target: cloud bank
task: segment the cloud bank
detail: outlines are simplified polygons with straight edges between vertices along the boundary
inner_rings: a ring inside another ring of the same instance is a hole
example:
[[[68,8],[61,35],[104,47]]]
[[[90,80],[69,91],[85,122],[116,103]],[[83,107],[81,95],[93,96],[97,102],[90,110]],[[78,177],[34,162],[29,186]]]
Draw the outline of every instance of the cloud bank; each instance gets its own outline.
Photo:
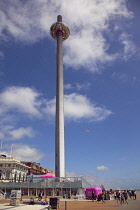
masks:
[[[34,90],[30,88],[26,87],[17,87],[13,86],[5,89],[0,95],[1,106],[0,107],[0,113],[4,113],[11,110],[16,110],[16,111],[25,113],[31,115],[39,117],[40,116],[40,112],[38,111],[40,104],[39,100],[36,99],[39,97],[39,93],[38,93]]]
[[[31,127],[23,127],[15,128],[14,126],[10,125],[4,125],[0,127],[0,140],[17,140],[21,139],[25,137],[27,138],[31,138],[34,137],[35,133]]]
[[[45,154],[42,153],[37,149],[32,146],[31,146],[24,144],[15,144],[11,145],[11,147],[10,149],[10,145],[5,145],[6,150],[4,152],[7,156],[11,156],[18,159],[18,160],[25,161],[33,161],[38,162],[43,158]]]
[[[47,37],[51,39],[49,32],[52,23],[56,22],[56,14],[62,14],[64,22],[68,24],[71,32],[70,37],[64,42],[64,61],[67,66],[79,69],[82,67],[89,71],[95,72],[100,71],[104,63],[111,63],[119,57],[120,58],[124,57],[125,60],[129,59],[136,51],[133,40],[127,32],[127,26],[128,22],[133,16],[132,12],[127,9],[126,2],[125,0],[105,0],[101,1],[95,0],[70,0],[72,1],[64,0],[51,1],[49,0],[35,0],[25,1],[15,0],[11,1],[7,0],[0,0],[0,17],[1,21],[0,26],[0,39],[4,41],[8,41],[12,39],[24,43],[33,43]],[[116,50],[114,53],[109,52],[111,46],[115,41],[117,45],[120,45],[121,51]],[[126,28],[122,26],[120,20],[126,21]],[[76,11],[76,15],[74,15],[74,11]]]
[[[0,126],[0,139],[11,140],[16,140],[20,139],[24,137],[30,138],[35,136],[35,131],[30,127],[18,127],[16,123],[20,120],[21,122],[23,117],[31,120],[34,119],[38,119],[42,120],[43,119],[51,116],[51,118],[55,116],[55,99],[47,100],[49,99],[43,98],[42,94],[31,88],[27,87],[21,87],[11,86],[13,87],[8,87],[0,93],[0,115],[1,119]],[[89,100],[90,99],[83,95],[74,93],[64,96],[65,114],[65,119],[69,121],[77,121],[81,120],[100,121],[104,120],[112,114],[112,111],[107,109],[103,107],[98,106]]]
[[[66,120],[71,120],[75,121],[85,119],[93,121],[100,121],[105,119],[110,115],[112,114],[112,111],[101,107],[96,106],[95,104],[90,101],[87,97],[76,93],[71,93],[73,94],[65,95],[64,98],[64,108],[65,116]],[[53,115],[55,114],[55,99],[54,99],[47,102],[45,112],[50,114]]]

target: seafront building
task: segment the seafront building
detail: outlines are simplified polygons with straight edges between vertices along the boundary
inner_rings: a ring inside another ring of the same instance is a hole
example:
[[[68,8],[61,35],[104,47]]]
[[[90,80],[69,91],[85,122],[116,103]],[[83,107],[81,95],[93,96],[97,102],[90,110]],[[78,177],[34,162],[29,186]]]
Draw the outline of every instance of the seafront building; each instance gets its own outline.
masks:
[[[48,173],[48,170],[44,168],[40,165],[40,163],[33,162],[21,161],[21,162],[27,166],[28,166],[28,171],[27,175],[38,174],[44,174]]]
[[[6,155],[0,155],[0,182],[23,182],[27,180],[27,176],[30,175],[40,175],[48,173],[49,171],[41,166],[40,163],[33,162],[29,162],[21,161],[15,158],[11,157],[6,157]]]
[[[27,176],[29,167],[21,162],[21,161],[16,159],[12,157],[6,157],[5,155],[1,155],[0,158],[0,182],[22,182],[26,181]]]
[[[37,196],[41,191],[43,195],[52,196],[60,196],[64,197],[64,196],[69,198],[73,196],[73,195],[77,195],[79,191],[80,191],[87,187],[90,187],[89,183],[85,182],[87,181],[81,177],[50,177],[44,178],[46,177],[40,177],[44,174],[50,172],[53,174],[55,173],[53,171],[42,168],[39,163],[31,162],[22,162],[12,157],[6,157],[5,155],[1,155],[0,158],[0,193],[4,193],[9,196],[10,196],[11,190],[14,189],[21,190],[24,195],[33,196]]]

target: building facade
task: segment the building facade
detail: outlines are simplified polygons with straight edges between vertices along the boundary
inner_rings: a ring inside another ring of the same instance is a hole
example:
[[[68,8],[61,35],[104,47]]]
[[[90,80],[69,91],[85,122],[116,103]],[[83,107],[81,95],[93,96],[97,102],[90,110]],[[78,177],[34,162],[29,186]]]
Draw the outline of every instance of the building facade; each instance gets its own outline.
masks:
[[[28,170],[28,174],[27,175],[37,174],[35,175],[40,174],[44,174],[48,173],[48,170],[40,166],[40,163],[32,162],[27,162],[23,161],[25,162],[22,161],[22,163],[29,167]]]
[[[0,158],[0,181],[3,182],[22,182],[26,181],[26,179],[29,167],[26,165],[22,163],[18,160],[12,157],[6,157],[5,155],[1,155]]]

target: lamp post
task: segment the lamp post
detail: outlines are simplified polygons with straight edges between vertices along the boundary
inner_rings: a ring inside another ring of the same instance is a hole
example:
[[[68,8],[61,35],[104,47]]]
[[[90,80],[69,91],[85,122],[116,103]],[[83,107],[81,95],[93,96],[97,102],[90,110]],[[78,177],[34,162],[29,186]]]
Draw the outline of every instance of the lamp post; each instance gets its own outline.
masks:
[[[62,16],[60,15],[58,15],[57,20],[57,22],[52,25],[50,29],[50,33],[53,39],[57,40],[57,58],[56,77],[56,118],[55,137],[55,171],[56,177],[65,177],[65,155],[64,128],[64,101],[63,74],[63,49],[62,45],[64,40],[65,40],[69,37],[70,31],[69,33],[69,28],[63,23],[62,22]]]

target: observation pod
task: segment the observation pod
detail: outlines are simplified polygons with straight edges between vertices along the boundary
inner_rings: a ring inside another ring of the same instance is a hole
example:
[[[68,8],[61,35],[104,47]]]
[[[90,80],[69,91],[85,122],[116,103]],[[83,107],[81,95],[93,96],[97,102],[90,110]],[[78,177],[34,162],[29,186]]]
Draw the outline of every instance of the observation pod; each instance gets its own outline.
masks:
[[[58,37],[57,32],[60,31],[61,31],[62,35],[62,37],[63,41],[67,39],[69,37],[70,33],[68,26],[66,24],[62,23],[62,16],[60,15],[58,15],[57,20],[59,21],[53,24],[52,25],[50,29],[50,34],[52,37],[53,38],[56,40],[58,40]]]

